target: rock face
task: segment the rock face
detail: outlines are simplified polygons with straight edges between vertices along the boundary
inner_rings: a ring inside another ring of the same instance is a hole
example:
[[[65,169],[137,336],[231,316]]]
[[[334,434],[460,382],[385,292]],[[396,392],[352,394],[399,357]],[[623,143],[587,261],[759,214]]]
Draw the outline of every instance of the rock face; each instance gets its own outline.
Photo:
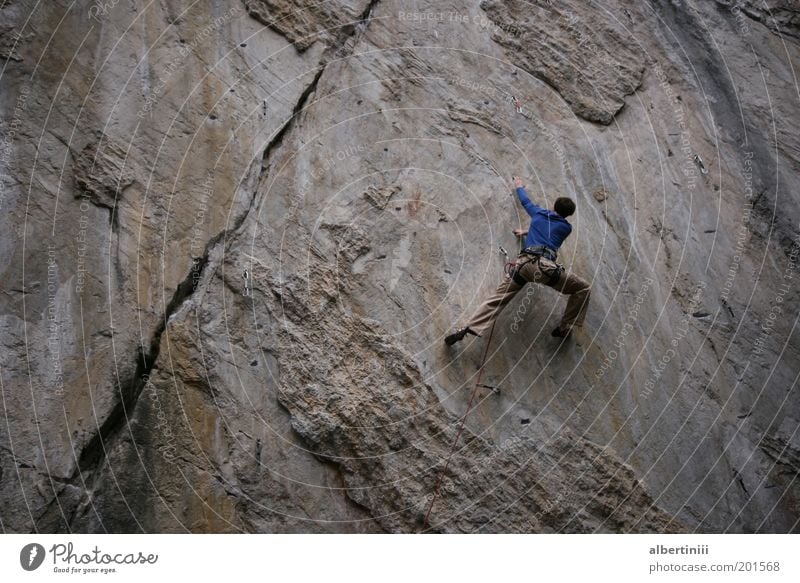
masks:
[[[747,18],[753,19],[775,31],[796,39],[800,38],[800,7],[792,0],[767,0],[763,2],[757,2],[753,0],[745,0],[736,2],[729,0],[716,0],[723,6],[734,13],[739,23],[741,32],[747,31],[748,23]]]
[[[623,106],[625,97],[633,93],[641,85],[645,67],[645,54],[628,26],[643,20],[643,14],[634,8],[635,15],[623,7],[619,12],[620,19],[611,11],[589,3],[577,1],[557,3],[546,0],[536,2],[485,0],[481,4],[491,23],[492,39],[507,49],[507,59],[524,71],[552,86],[572,108],[575,114],[589,120],[608,125]]]
[[[299,0],[244,0],[246,9],[251,16],[284,36],[299,51],[303,51],[316,42],[322,42],[328,46],[341,43],[343,39],[353,34],[356,26],[361,24],[371,9],[371,4],[366,0],[358,2],[310,3]]]
[[[800,159],[797,11],[787,2],[721,2],[442,1],[334,0],[311,6],[292,0],[82,4],[17,0],[1,7],[0,182],[2,265],[0,377],[0,524],[5,532],[795,532],[800,521],[799,344],[797,340]],[[549,336],[565,301],[555,291],[528,286],[500,317],[491,336],[446,348],[441,338],[470,313],[503,275],[498,246],[516,249],[512,228],[527,227],[527,217],[510,192],[510,175],[523,175],[533,200],[549,206],[559,194],[575,198],[578,209],[560,260],[592,283],[592,302],[584,329],[563,346]]]

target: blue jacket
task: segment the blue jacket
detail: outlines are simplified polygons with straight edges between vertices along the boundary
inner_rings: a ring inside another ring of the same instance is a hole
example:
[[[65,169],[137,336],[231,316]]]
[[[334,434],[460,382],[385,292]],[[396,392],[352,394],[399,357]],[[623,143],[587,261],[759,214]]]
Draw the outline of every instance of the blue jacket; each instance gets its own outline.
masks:
[[[522,205],[531,217],[531,222],[525,243],[525,247],[536,245],[544,245],[557,251],[573,229],[569,222],[554,211],[537,206],[529,199],[524,188],[520,187],[515,190]]]

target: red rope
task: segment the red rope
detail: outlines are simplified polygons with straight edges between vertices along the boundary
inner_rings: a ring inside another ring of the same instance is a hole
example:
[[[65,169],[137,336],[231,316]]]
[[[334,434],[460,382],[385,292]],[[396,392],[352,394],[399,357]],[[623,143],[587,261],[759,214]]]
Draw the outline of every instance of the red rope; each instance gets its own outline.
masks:
[[[455,438],[451,446],[446,463],[436,482],[433,494],[424,519],[424,524],[430,525],[428,520],[442,481],[446,473],[457,444],[463,431],[466,419],[472,408],[472,405],[479,386],[483,370],[497,319],[496,318],[492,324],[483,355],[474,387],[470,397],[467,409],[461,420],[460,425]]]

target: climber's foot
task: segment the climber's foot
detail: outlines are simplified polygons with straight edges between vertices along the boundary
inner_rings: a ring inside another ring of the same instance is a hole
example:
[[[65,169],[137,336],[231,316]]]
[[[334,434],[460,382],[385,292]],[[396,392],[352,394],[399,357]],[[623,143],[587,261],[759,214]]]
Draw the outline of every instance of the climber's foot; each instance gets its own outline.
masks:
[[[451,334],[445,337],[445,343],[449,346],[451,346],[457,342],[461,341],[467,334],[476,335],[479,335],[468,327],[464,327],[458,329]]]
[[[565,339],[569,337],[571,333],[571,330],[569,329],[565,331],[559,326],[558,326],[550,333],[554,337],[563,338]]]

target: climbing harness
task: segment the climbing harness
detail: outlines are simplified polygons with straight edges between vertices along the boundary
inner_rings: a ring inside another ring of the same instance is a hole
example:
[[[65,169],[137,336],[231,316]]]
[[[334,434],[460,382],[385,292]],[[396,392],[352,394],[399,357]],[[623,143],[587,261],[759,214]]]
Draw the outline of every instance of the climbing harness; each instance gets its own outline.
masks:
[[[522,267],[530,262],[535,262],[539,263],[539,270],[548,277],[548,284],[553,285],[558,281],[565,268],[562,264],[557,263],[557,252],[549,247],[541,245],[537,245],[528,247],[522,250],[519,257],[513,261],[508,261],[505,265],[504,270],[507,276],[511,278],[518,286],[525,286],[528,282],[520,273]],[[542,263],[540,259],[544,259],[553,265],[547,265]]]
[[[523,249],[521,253],[522,254],[534,257],[543,257],[554,262],[557,260],[557,251],[544,245],[533,245]]]

